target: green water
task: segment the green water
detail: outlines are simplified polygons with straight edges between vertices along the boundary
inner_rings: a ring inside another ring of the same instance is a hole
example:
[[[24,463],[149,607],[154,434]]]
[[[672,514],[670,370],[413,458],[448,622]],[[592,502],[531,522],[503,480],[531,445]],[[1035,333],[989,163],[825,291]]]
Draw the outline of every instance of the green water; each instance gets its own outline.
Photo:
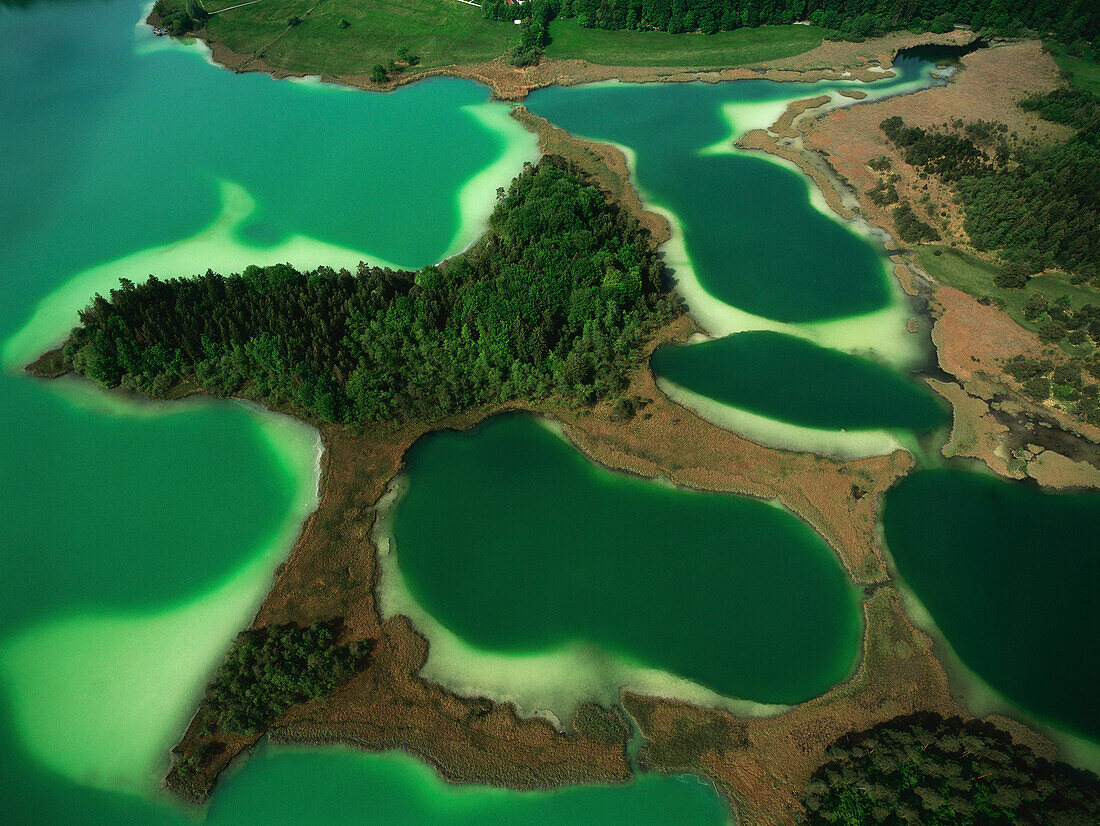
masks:
[[[822,212],[813,203],[810,185],[802,175],[760,156],[731,151],[730,141],[749,129],[769,126],[789,102],[857,84],[776,83],[762,80],[723,84],[604,84],[582,87],[549,87],[532,93],[525,104],[531,111],[576,134],[626,146],[633,154],[637,183],[649,201],[671,211],[679,223],[694,272],[704,289],[722,302],[752,314],[784,322],[809,322],[863,314],[885,307],[892,296],[883,259],[863,237]],[[882,94],[926,84],[927,65],[913,60],[900,62],[898,77],[873,86],[872,94]]]
[[[170,744],[182,729],[203,683],[234,633],[247,622],[315,498],[316,433],[237,404],[206,401],[159,405],[105,394],[81,381],[39,382],[18,375],[24,362],[64,335],[93,291],[109,289],[121,277],[186,275],[210,267],[226,272],[254,261],[352,265],[362,258],[416,267],[453,253],[477,237],[496,192],[534,152],[534,142],[475,84],[443,79],[381,96],[226,72],[205,63],[200,51],[156,40],[138,22],[143,10],[134,1],[0,7],[0,109],[5,115],[0,172],[0,329],[6,370],[0,373],[0,445],[6,457],[0,512],[0,812],[9,824],[192,824],[198,815],[213,823],[466,822],[483,816],[508,822],[555,822],[588,810],[607,820],[666,817],[668,822],[722,823],[725,807],[708,786],[652,777],[628,787],[526,795],[481,789],[451,790],[409,757],[332,752],[262,753],[227,781],[209,814],[182,811],[156,791]]]
[[[955,470],[923,470],[910,475],[888,494],[883,517],[887,542],[901,575],[933,617],[960,659],[994,688],[1042,718],[1097,740],[1100,735],[1100,713],[1095,700],[1100,675],[1100,660],[1097,656],[1100,609],[1095,590],[1100,579],[1100,496],[1045,493],[1002,482],[987,475]]]
[[[855,594],[832,551],[803,523],[778,507],[729,495],[691,492],[609,471],[589,462],[573,446],[530,417],[496,418],[467,433],[444,432],[425,437],[408,455],[408,489],[396,507],[392,523],[398,561],[412,594],[439,622],[479,648],[517,653],[559,647],[581,638],[646,666],[669,670],[725,695],[772,703],[794,703],[819,694],[851,672],[859,649],[860,619]]]
[[[7,459],[0,486],[0,812],[11,823],[376,822],[723,822],[724,808],[709,786],[676,778],[641,777],[631,786],[529,794],[448,786],[406,755],[264,750],[225,780],[208,813],[182,812],[155,791],[170,746],[230,638],[250,617],[315,498],[316,433],[238,404],[207,401],[158,405],[106,394],[81,381],[39,382],[18,375],[23,363],[63,336],[90,295],[127,278],[238,270],[248,263],[424,265],[456,252],[476,238],[500,187],[534,154],[534,141],[476,84],[434,79],[385,96],[227,72],[206,64],[200,51],[151,37],[136,2],[0,4],[0,107],[6,126],[0,133],[0,333],[5,371],[0,372],[0,447]],[[524,493],[540,492],[525,528],[541,527],[534,558],[492,549],[544,590],[497,600],[498,636],[463,627],[470,640],[512,654],[582,636],[633,662],[659,666],[731,694],[782,701],[818,694],[850,669],[859,633],[853,596],[830,552],[808,530],[778,509],[730,497],[690,494],[599,471],[547,432],[511,419],[468,436],[440,435],[420,448],[406,509],[425,496],[429,512],[466,501],[465,527],[439,549],[464,570],[485,560],[459,552],[491,529],[516,531]],[[868,242],[820,212],[804,180],[773,162],[703,150],[820,87],[755,84],[665,87],[577,89],[561,99],[559,121],[604,116],[616,139],[635,145],[644,188],[683,220],[686,243],[705,287],[731,306],[801,325],[804,337],[832,347],[894,335],[896,316],[859,316],[855,339],[841,321],[812,324],[894,305],[879,257]],[[450,460],[463,445],[486,486],[482,498]],[[589,600],[565,617],[548,608],[548,598]],[[889,90],[926,81],[909,66]],[[527,458],[501,490],[500,466]],[[483,440],[512,432],[513,451]],[[511,503],[501,524],[485,502]],[[455,612],[436,596],[441,619]],[[465,587],[455,598],[485,599]]]
[[[664,378],[717,401],[783,421],[814,428],[842,429],[900,429],[923,433],[942,425],[948,416],[932,394],[892,370],[873,361],[846,354],[772,331],[747,332],[691,345],[664,346],[654,352],[651,362],[653,370]]]
[[[369,755],[338,750],[300,752],[269,749],[257,756],[258,771],[241,773],[228,781],[211,807],[210,824],[267,824],[273,821],[301,824],[387,824],[417,826],[430,823],[476,826],[487,823],[512,825],[597,823],[602,824],[726,824],[729,818],[710,784],[697,779],[643,775],[626,787],[581,786],[554,792],[515,792],[485,787],[457,787],[440,780],[434,771],[408,754]],[[296,794],[285,794],[292,787]]]

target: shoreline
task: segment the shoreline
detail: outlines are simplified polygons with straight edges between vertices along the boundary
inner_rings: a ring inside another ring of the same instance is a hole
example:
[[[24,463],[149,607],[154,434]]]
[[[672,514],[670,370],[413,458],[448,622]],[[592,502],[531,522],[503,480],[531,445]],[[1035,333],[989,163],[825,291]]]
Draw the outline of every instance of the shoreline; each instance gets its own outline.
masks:
[[[567,438],[593,462],[648,478],[662,476],[679,485],[779,500],[830,544],[853,584],[878,586],[877,593],[893,592],[876,529],[882,493],[912,465],[906,452],[851,463],[764,447],[709,424],[659,393],[647,361],[642,360],[626,393],[654,399],[639,417],[623,423],[611,422],[608,402],[584,412],[522,403],[475,411],[448,421],[359,435],[327,427],[323,499],[301,534],[252,625],[256,626],[334,614],[344,615],[350,632],[377,639],[375,661],[334,696],[291,709],[266,734],[273,742],[342,743],[370,749],[401,748],[421,757],[451,782],[484,782],[516,788],[549,788],[577,782],[626,782],[632,775],[626,752],[630,731],[610,725],[594,740],[584,717],[605,718],[614,711],[582,706],[565,734],[541,717],[521,718],[512,704],[459,696],[419,677],[429,643],[403,616],[382,620],[377,606],[378,551],[372,540],[377,503],[402,468],[406,449],[430,429],[468,427],[504,409],[536,412],[560,423]],[[931,642],[912,626],[895,601],[873,594],[862,600],[863,636],[853,675],[818,698],[759,722],[723,711],[679,704],[695,714],[720,716],[768,733],[779,744],[771,755],[751,753],[740,757],[766,773],[771,762],[788,764],[792,719],[800,729],[826,715],[874,722],[912,708],[962,709],[947,691],[944,670],[927,651]],[[691,763],[678,769],[711,778],[741,817],[779,805],[786,810],[797,797],[798,782],[788,784],[781,802],[734,789],[739,771],[716,776],[705,765]],[[260,738],[232,744],[204,769],[198,788],[173,767],[166,778],[167,788],[190,799],[205,799],[221,770]],[[546,134],[545,141],[573,142],[571,158],[598,176],[626,172],[626,159],[612,146],[600,151],[557,130]],[[684,314],[653,337],[646,352],[661,342],[691,336],[698,327]],[[898,683],[892,658],[901,650],[920,661],[912,669],[921,679]],[[195,718],[176,751],[201,754],[206,740]],[[820,730],[809,753],[817,755],[844,729],[833,724]],[[882,693],[905,695],[896,702],[866,702],[870,674]],[[881,640],[884,623],[904,635],[883,660]],[[658,709],[677,707],[677,701],[624,695],[621,704],[645,702]],[[673,734],[643,725],[654,749],[675,740]],[[817,760],[802,758],[800,772],[811,771]],[[637,193],[626,203],[641,207]],[[622,188],[634,191],[626,177]]]
[[[734,67],[660,66],[615,66],[568,58],[544,58],[534,66],[519,68],[512,66],[506,54],[487,62],[433,67],[401,75],[382,83],[371,82],[369,73],[341,74],[308,72],[268,65],[263,58],[264,46],[250,54],[240,53],[211,38],[205,27],[185,36],[203,43],[213,64],[237,73],[256,72],[267,74],[276,79],[297,78],[315,78],[323,82],[374,92],[391,92],[405,85],[435,77],[453,77],[477,82],[490,88],[493,99],[514,102],[522,101],[533,91],[550,86],[567,86],[614,80],[631,83],[700,81],[711,83],[749,79],[811,83],[823,80],[873,81],[893,77],[890,67],[897,51],[923,45],[967,45],[981,38],[969,30],[954,30],[943,34],[896,32],[861,43],[824,43],[798,55],[764,63],[757,62]],[[161,23],[159,16],[151,10],[144,19],[144,25],[155,27]]]
[[[323,427],[319,504],[303,523],[289,556],[275,571],[273,584],[250,627],[336,615],[345,617],[347,637],[377,640],[372,662],[334,695],[292,708],[263,735],[278,743],[342,743],[374,750],[400,747],[428,763],[446,780],[526,788],[551,788],[581,782],[628,782],[633,775],[626,748],[631,732],[614,710],[582,705],[565,734],[540,717],[521,718],[512,704],[460,696],[420,677],[429,642],[402,616],[383,620],[377,606],[378,550],[371,537],[379,499],[403,467],[407,448],[431,429],[471,427],[491,415],[513,410],[542,414],[561,424],[568,439],[593,462],[648,478],[660,476],[690,487],[780,500],[832,547],[852,582],[869,590],[860,604],[865,618],[859,656],[853,675],[820,696],[769,719],[741,718],[724,711],[627,693],[619,700],[648,739],[642,751],[646,768],[696,773],[712,781],[745,823],[785,820],[795,811],[800,787],[831,741],[847,730],[921,708],[972,716],[952,694],[945,669],[932,650],[932,641],[905,614],[877,532],[882,493],[913,466],[904,452],[850,463],[762,446],[708,423],[660,393],[646,359],[640,364],[626,393],[653,399],[636,419],[613,423],[607,401],[586,411],[520,402],[475,410],[440,422],[419,422],[397,427]],[[187,799],[205,801],[221,772],[261,738],[227,738],[219,752],[195,716],[173,753],[201,756],[200,776],[185,775],[176,759],[165,780],[166,788]],[[617,149],[552,133],[527,111],[512,115],[550,142],[571,143],[598,180],[624,175],[618,197],[628,210],[646,212],[626,173],[627,163]],[[655,334],[648,349],[698,329],[686,314]],[[701,748],[684,750],[682,733],[703,726],[718,731]],[[46,353],[35,362],[45,374],[51,366]]]
[[[955,341],[961,338],[973,339],[977,331],[995,329],[1015,340],[1025,353],[1041,349],[1036,335],[1014,324],[1001,310],[980,305],[974,298],[937,282],[923,270],[906,244],[896,239],[882,209],[876,209],[834,160],[833,144],[823,137],[822,124],[835,123],[837,110],[821,97],[792,102],[779,120],[767,129],[750,130],[736,144],[739,148],[771,154],[797,165],[819,188],[827,205],[845,221],[862,220],[887,235],[894,276],[908,295],[925,298],[925,314],[932,327],[932,342],[938,375],[925,375],[927,385],[952,406],[952,431],[940,452],[949,459],[955,456],[977,459],[997,475],[1012,481],[1031,480],[1045,488],[1057,490],[1100,489],[1100,430],[1049,407],[1040,408],[1016,393],[1004,379],[997,358],[1003,342],[975,343],[984,358],[969,356]],[[974,68],[966,68],[945,87],[931,87],[911,94],[925,95],[974,81]],[[889,109],[896,97],[864,104],[868,108],[878,106]],[[853,169],[856,161],[847,159],[846,169]],[[980,315],[986,320],[984,325],[974,319]],[[1028,46],[1028,41],[1008,47]],[[986,84],[998,82],[979,77]],[[965,242],[960,248],[973,252]],[[816,141],[807,140],[812,131]]]

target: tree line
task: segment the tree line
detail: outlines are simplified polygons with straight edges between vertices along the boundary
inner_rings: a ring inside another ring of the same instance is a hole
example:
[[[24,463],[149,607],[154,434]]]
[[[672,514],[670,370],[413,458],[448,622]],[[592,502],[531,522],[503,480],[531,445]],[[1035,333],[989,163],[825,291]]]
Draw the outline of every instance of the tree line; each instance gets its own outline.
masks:
[[[784,25],[806,20],[829,31],[831,37],[858,40],[896,30],[947,32],[956,24],[964,24],[985,33],[1013,36],[1029,33],[1047,34],[1065,43],[1094,40],[1100,32],[1100,7],[1092,0],[926,0],[548,0],[551,16],[576,19],[582,27],[612,30],[659,30],[671,33],[700,32],[708,34],[764,25]],[[510,6],[497,0],[484,4],[485,14],[497,20],[525,16],[524,6]]]
[[[1027,277],[1044,269],[1057,268],[1071,273],[1075,282],[1100,283],[1100,98],[1080,89],[1067,87],[1022,101],[1020,105],[1052,121],[1065,123],[1076,130],[1068,141],[1042,145],[1010,144],[994,130],[963,128],[961,135],[905,125],[899,116],[882,121],[881,127],[889,139],[902,150],[905,160],[923,175],[935,174],[953,186],[965,211],[964,227],[975,249],[1000,252],[1006,262],[1022,272],[1024,279],[1009,284],[1009,274],[1000,286],[1023,286]],[[996,145],[991,156],[977,145],[974,140]],[[904,240],[927,240],[911,233]]]
[[[1100,822],[1100,780],[1092,773],[1043,759],[991,723],[925,713],[902,717],[841,737],[825,751],[826,762],[814,773],[803,794],[804,824],[843,824],[847,826],[914,823],[924,826],[953,826],[1027,824],[1047,826],[1083,826]]]
[[[170,395],[181,382],[197,384],[212,394],[245,396],[273,406],[288,406],[311,418],[336,422],[435,419],[481,404],[555,396],[571,403],[587,404],[623,389],[645,339],[678,311],[679,304],[664,290],[662,266],[647,232],[564,159],[546,155],[536,167],[529,164],[499,197],[486,234],[474,248],[441,265],[410,272],[360,265],[355,273],[323,267],[303,273],[286,264],[249,268],[228,277],[215,273],[163,281],[152,276],[140,286],[125,280],[106,298],[97,294],[60,351],[64,365],[108,387],[122,385],[155,397]]]

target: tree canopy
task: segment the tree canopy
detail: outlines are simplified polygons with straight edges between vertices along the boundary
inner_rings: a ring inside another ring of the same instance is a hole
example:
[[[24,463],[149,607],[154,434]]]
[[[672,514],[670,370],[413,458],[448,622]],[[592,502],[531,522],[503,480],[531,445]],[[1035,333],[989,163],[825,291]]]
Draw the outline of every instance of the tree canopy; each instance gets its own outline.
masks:
[[[899,718],[841,737],[825,751],[826,762],[814,773],[804,792],[804,824],[843,824],[847,826],[874,824],[919,824],[923,826],[970,826],[974,824],[1034,824],[1038,826],[1090,826],[1100,821],[1100,781],[1095,775],[1038,757],[1029,747],[1013,741],[1006,732],[987,722],[922,714]]]
[[[1067,141],[1041,145],[1018,144],[1011,147],[996,125],[980,122],[961,125],[959,134],[905,125],[899,116],[882,121],[881,127],[889,139],[902,150],[905,160],[923,174],[935,174],[954,187],[965,210],[965,229],[975,249],[999,251],[1007,262],[1018,262],[1031,274],[1047,268],[1059,268],[1074,274],[1076,282],[1100,282],[1100,98],[1075,88],[1065,88],[1023,100],[1020,105],[1050,120],[1073,126],[1077,132]],[[909,237],[905,240],[924,240],[919,234]],[[977,144],[990,146],[991,155]]]
[[[481,404],[554,396],[584,404],[621,389],[647,335],[677,312],[677,303],[663,288],[663,267],[645,231],[562,158],[547,156],[536,166],[528,165],[501,197],[489,221],[489,231],[473,249],[442,264],[411,273],[360,265],[356,274],[324,268],[302,273],[287,264],[250,268],[228,277],[209,271],[200,277],[162,281],[154,277],[139,285],[126,281],[106,299],[98,294],[61,350],[65,365],[111,388],[120,384],[162,397],[181,381],[195,382],[216,395],[236,394],[278,406],[288,405],[321,420],[349,422],[438,418]]]
[[[582,27],[610,29],[662,30],[671,33],[697,32],[712,33],[762,25],[783,25],[806,20],[833,32],[833,36],[857,41],[898,29],[947,32],[956,24],[968,25],[978,31],[1014,36],[1030,32],[1051,35],[1065,43],[1094,40],[1100,31],[1100,8],[1091,0],[988,0],[982,3],[971,0],[761,0],[572,0],[550,0],[553,13],[566,18],[576,18]],[[511,7],[498,0],[487,0],[487,15],[499,18],[523,7]]]
[[[337,644],[337,623],[314,623],[305,629],[291,624],[244,631],[239,635],[205,694],[203,708],[219,730],[234,733],[253,733],[265,729],[278,715],[295,704],[330,694],[346,681],[361,667],[370,650],[370,642],[364,641],[343,645]]]

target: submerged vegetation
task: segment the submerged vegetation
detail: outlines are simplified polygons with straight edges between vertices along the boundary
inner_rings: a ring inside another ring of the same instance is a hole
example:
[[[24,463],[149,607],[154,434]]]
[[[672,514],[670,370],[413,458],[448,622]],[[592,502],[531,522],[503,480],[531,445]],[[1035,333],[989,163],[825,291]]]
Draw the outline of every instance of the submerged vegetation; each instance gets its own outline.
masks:
[[[284,625],[245,631],[239,635],[205,694],[202,708],[218,730],[238,734],[251,734],[265,729],[278,715],[295,704],[328,695],[349,679],[363,664],[369,654],[370,642],[360,641],[345,645],[337,644],[337,623],[315,623],[306,628]]]
[[[973,824],[1042,824],[1046,826],[1081,826],[1100,822],[1100,783],[1094,774],[1045,760],[990,723],[927,714],[898,718],[840,738],[825,751],[827,762],[814,773],[803,796],[805,824],[911,824],[966,826]]]
[[[169,395],[180,382],[194,383],[217,395],[238,394],[277,406],[288,405],[327,421],[434,419],[483,404],[556,396],[574,403],[588,403],[622,390],[645,337],[677,312],[677,303],[663,290],[663,267],[645,231],[562,158],[547,156],[536,166],[528,165],[501,196],[483,239],[472,249],[443,264],[409,272],[360,266],[356,274],[324,268],[302,273],[287,265],[253,267],[227,277],[209,271],[201,277],[135,284],[126,281],[107,298],[97,295],[62,349],[63,364],[107,386],[125,385],[155,397]]]

